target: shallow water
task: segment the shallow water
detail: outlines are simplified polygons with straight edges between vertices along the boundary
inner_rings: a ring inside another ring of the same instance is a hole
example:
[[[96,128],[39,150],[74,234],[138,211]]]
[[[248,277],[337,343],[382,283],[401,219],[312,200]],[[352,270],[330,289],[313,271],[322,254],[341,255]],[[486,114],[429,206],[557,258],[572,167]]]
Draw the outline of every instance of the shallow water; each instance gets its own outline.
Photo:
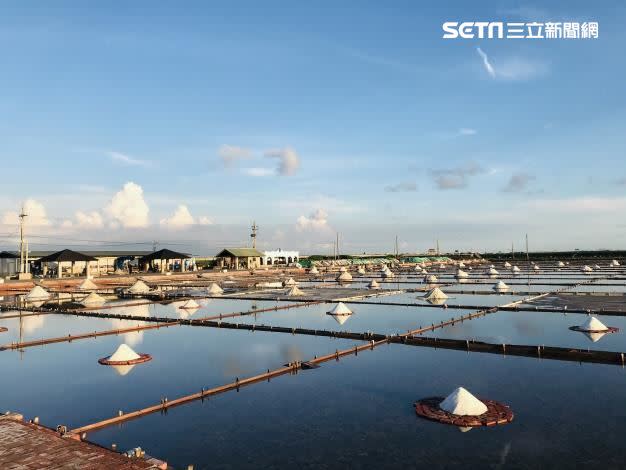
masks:
[[[626,412],[620,404],[626,399],[626,374],[621,367],[544,361],[395,345],[391,345],[323,365],[320,369],[302,372],[295,376],[286,376],[205,401],[170,410],[167,415],[154,415],[93,433],[88,437],[104,445],[115,443],[123,449],[138,445],[180,468],[193,463],[196,468],[482,468],[574,468],[584,462],[585,468],[621,468],[625,452],[622,440]],[[411,404],[417,399],[435,395],[446,395],[461,384],[477,395],[498,400],[511,406],[516,416],[512,424],[491,428],[482,428],[463,433],[456,427],[426,421],[415,415]],[[604,397],[589,407],[590,397]]]

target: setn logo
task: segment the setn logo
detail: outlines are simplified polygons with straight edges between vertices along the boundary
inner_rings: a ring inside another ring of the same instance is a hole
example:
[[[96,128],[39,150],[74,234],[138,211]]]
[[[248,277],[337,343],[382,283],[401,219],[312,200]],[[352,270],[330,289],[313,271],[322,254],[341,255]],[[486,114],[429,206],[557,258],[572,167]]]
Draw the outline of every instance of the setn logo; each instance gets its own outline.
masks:
[[[504,26],[503,22],[445,22],[442,27],[444,32],[443,37],[445,39],[455,39],[460,37],[464,39],[483,38],[487,38],[492,39],[496,37],[499,38],[504,38]]]

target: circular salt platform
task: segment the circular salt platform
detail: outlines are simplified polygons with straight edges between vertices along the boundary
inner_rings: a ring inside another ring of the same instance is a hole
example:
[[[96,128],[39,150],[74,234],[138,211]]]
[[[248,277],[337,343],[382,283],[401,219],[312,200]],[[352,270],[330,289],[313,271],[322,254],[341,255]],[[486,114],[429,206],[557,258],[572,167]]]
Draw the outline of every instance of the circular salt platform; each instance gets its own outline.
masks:
[[[473,427],[503,425],[509,423],[513,420],[514,415],[508,406],[492,400],[479,400],[487,407],[487,411],[481,415],[473,416],[456,415],[440,409],[440,404],[444,401],[444,397],[431,397],[422,399],[414,404],[415,410],[417,415],[429,420],[461,427]]]
[[[119,361],[113,361],[109,360],[110,356],[105,357],[98,360],[98,363],[102,365],[115,366],[133,365],[150,361],[153,357],[149,354],[138,354],[139,357],[135,359]]]
[[[8,331],[9,330],[5,327],[0,327],[0,333]]]
[[[614,333],[619,332],[619,328],[607,326],[606,329],[597,329],[589,330],[591,329],[586,329],[580,326],[572,326],[568,328],[573,331],[581,332],[586,333]]]

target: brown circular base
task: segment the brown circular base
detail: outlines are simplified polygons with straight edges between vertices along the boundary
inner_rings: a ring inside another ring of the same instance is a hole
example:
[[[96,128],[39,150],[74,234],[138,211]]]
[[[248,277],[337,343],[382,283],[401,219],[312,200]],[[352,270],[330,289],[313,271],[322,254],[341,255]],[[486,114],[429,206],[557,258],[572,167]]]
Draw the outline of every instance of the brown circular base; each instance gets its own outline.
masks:
[[[5,327],[0,327],[0,333],[8,331],[9,330]]]
[[[573,331],[581,332],[586,333],[615,333],[619,331],[619,328],[615,327],[607,327],[607,329],[603,330],[590,330],[582,329],[581,327],[577,326],[572,326],[568,328]]]
[[[423,399],[415,403],[415,410],[417,415],[429,420],[461,427],[469,427],[492,426],[510,423],[515,416],[508,406],[492,400],[481,400],[487,407],[487,412],[478,416],[465,416],[455,415],[440,409],[439,405],[445,399],[441,397],[432,397]]]
[[[139,354],[140,357],[136,359],[128,361],[110,361],[109,358],[110,356],[104,358],[98,359],[98,363],[102,365],[117,366],[128,365],[132,365],[147,362],[151,360],[152,356],[148,354]]]

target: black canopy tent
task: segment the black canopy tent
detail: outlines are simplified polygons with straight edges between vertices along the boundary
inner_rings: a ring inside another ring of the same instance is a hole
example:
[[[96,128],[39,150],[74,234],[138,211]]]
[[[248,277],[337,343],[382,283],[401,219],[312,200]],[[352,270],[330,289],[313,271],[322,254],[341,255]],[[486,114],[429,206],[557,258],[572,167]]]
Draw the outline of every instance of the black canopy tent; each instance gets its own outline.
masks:
[[[156,262],[158,261],[160,272],[166,272],[166,267],[170,261],[180,261],[181,271],[185,271],[185,266],[183,260],[193,258],[190,255],[167,249],[161,249],[145,256],[140,259],[140,263],[145,267],[149,267],[154,270]]]
[[[71,274],[74,274],[75,263],[80,262],[85,262],[85,274],[89,276],[90,263],[97,260],[96,258],[82,253],[67,249],[65,249],[40,258],[38,261],[42,267],[45,276],[47,272],[49,263],[57,263],[57,277],[61,279],[63,270],[63,264],[69,263],[71,266],[70,270]]]

